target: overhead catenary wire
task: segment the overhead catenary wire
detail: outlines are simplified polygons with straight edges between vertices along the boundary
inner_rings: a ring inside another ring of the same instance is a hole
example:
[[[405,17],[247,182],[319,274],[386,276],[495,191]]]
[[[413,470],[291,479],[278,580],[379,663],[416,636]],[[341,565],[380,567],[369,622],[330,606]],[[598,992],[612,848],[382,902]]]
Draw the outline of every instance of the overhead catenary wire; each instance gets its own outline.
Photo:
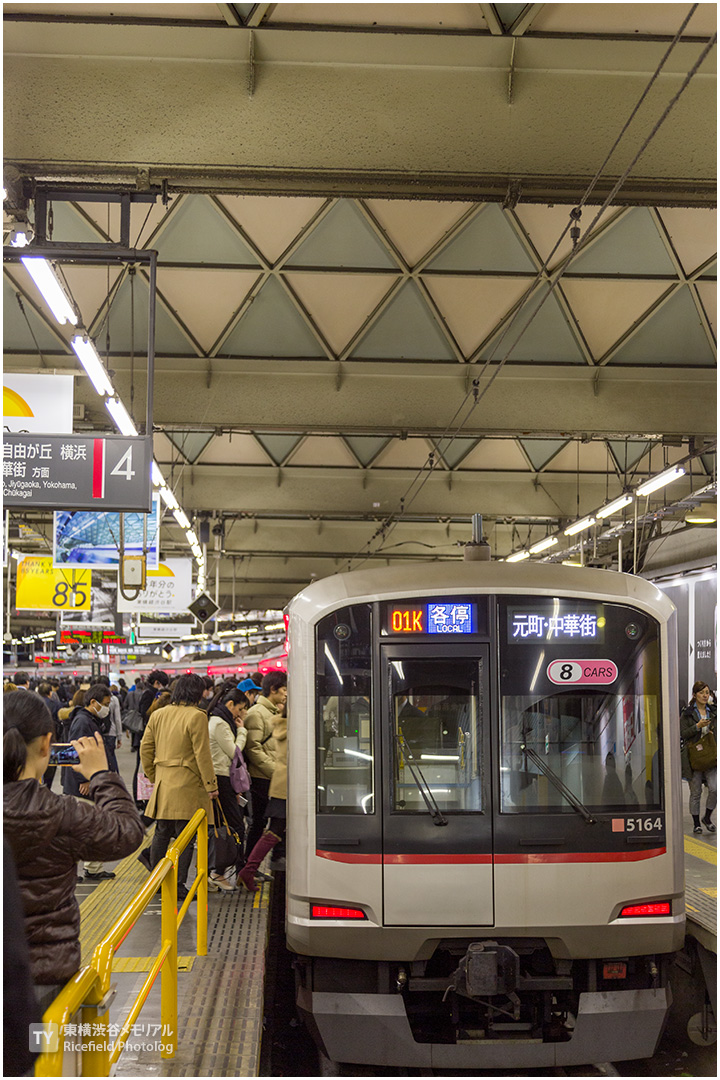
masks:
[[[348,570],[359,558],[363,561],[381,551],[395,525],[419,494],[435,468],[438,449],[458,416],[472,396],[473,400],[466,415],[453,432],[445,451],[459,435],[503,368],[507,360],[545,304],[569,266],[585,247],[599,219],[613,200],[673,109],[717,41],[716,33],[706,43],[697,59],[685,76],[681,85],[665,107],[629,164],[613,186],[590,224],[576,241],[573,249],[550,279],[546,292],[505,353],[481,391],[479,385],[499,347],[516,324],[518,319],[548,268],[555,253],[590,196],[600,177],[658,77],[698,6],[693,4],[656,68],[611,148],[583,194],[577,208],[573,208],[569,219],[555,245],[520,301],[518,307],[494,345],[479,375],[474,380],[445,431],[434,444],[424,464],[418,471],[404,494],[400,497],[398,510],[387,516],[367,542],[348,563]],[[383,540],[375,551],[368,550],[380,535]]]

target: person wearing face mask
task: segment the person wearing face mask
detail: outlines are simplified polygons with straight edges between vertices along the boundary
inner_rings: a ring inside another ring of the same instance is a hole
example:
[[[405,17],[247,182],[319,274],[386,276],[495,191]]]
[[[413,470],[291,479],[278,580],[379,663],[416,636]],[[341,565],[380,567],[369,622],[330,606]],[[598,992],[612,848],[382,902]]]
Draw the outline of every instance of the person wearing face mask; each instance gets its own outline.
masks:
[[[86,737],[104,736],[110,732],[110,688],[101,683],[97,683],[86,692],[84,706],[74,712],[68,735],[69,742]],[[87,799],[90,792],[89,778],[71,768],[63,768],[63,790],[65,794]],[[102,862],[89,861],[84,864],[85,874],[83,880],[89,884],[116,877],[113,872],[105,870]]]

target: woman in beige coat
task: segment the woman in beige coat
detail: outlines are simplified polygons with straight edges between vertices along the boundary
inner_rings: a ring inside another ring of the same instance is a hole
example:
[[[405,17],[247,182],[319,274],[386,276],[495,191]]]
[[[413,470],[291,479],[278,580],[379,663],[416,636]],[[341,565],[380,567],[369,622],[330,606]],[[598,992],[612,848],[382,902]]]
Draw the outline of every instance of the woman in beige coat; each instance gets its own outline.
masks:
[[[144,814],[157,822],[150,852],[150,867],[154,868],[166,852],[171,840],[178,836],[198,809],[204,809],[210,818],[211,799],[217,798],[218,786],[210,750],[207,715],[198,706],[205,689],[205,681],[196,675],[180,676],[173,689],[170,704],[152,713],[141,742],[140,753],[143,771],[155,788]],[[178,898],[181,902],[187,894],[185,882],[193,854],[194,840],[180,856],[178,866]]]
[[[263,859],[284,837],[286,825],[287,773],[287,718],[284,713],[287,707],[284,703],[279,712],[274,716],[272,734],[276,747],[275,767],[270,780],[269,798],[266,808],[266,814],[269,819],[268,826],[252,849],[245,865],[238,875],[238,880],[249,892],[255,892],[257,888],[255,876]]]

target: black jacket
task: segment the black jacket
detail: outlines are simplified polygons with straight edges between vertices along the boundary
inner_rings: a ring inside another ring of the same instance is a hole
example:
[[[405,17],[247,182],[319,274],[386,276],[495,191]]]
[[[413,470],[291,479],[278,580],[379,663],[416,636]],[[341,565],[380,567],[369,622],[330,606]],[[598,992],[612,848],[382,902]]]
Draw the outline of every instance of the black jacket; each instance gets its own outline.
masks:
[[[67,740],[69,742],[80,738],[103,733],[93,713],[81,706],[74,713],[71,719]],[[63,790],[64,794],[80,796],[79,788],[81,784],[87,782],[86,778],[81,774],[74,771],[72,767],[67,766],[62,768]]]
[[[103,771],[94,775],[90,781],[90,797],[96,805],[55,794],[32,778],[4,784],[4,833],[13,853],[22,900],[33,979],[37,985],[65,983],[79,968],[81,956],[79,939],[80,915],[75,893],[77,860],[108,860],[124,858],[137,849],[145,835],[141,819],[118,773]]]

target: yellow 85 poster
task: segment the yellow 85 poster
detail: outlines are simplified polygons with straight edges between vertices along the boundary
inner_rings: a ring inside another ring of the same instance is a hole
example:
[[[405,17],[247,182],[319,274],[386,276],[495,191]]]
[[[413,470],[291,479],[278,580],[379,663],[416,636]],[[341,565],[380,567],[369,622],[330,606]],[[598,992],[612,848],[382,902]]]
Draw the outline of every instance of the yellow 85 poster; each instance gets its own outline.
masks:
[[[91,569],[77,570],[54,568],[52,556],[28,556],[19,561],[17,568],[16,593],[16,610],[35,610],[63,611],[91,610]]]

